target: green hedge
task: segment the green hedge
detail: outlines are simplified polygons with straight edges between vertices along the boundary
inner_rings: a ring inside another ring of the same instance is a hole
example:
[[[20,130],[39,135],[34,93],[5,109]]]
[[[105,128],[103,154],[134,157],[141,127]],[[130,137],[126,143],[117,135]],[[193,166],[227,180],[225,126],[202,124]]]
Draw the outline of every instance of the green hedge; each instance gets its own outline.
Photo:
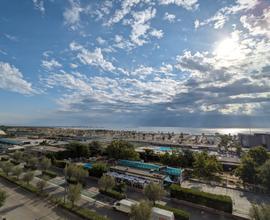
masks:
[[[122,193],[118,192],[114,190],[109,190],[105,191],[107,190],[101,190],[100,188],[99,192],[110,197],[114,198],[118,200],[125,199],[126,197],[126,195]]]
[[[52,171],[44,170],[43,172],[42,170],[42,175],[45,175],[50,177],[53,178],[57,177],[57,174],[56,173]]]
[[[76,206],[75,205],[72,209],[72,205],[69,203],[58,202],[58,204],[59,206],[68,210],[72,212],[85,219],[90,220],[108,220],[110,219],[106,217],[98,214],[96,212],[89,209]]]
[[[155,207],[167,210],[173,212],[176,220],[189,220],[190,216],[189,213],[180,209],[170,207],[157,204],[155,204]]]
[[[178,200],[183,200],[194,203],[202,205],[209,207],[226,212],[232,213],[232,209],[233,205],[232,204],[232,200],[230,196],[220,195],[209,193],[204,192],[197,190],[185,188],[183,188],[180,186],[176,185],[172,185],[170,188],[171,196],[173,198],[180,199]]]

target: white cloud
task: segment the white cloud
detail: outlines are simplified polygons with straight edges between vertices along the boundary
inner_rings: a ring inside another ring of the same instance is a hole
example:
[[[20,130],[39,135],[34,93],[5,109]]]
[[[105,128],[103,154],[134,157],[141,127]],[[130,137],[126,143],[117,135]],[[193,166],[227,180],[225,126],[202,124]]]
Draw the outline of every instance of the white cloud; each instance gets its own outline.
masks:
[[[33,0],[31,1],[33,2],[35,9],[39,10],[43,15],[45,12],[44,1],[42,0]]]
[[[18,38],[15,36],[8,34],[4,34],[4,36],[8,39],[12,41],[16,41],[14,42],[18,41]]]
[[[197,9],[199,5],[197,2],[197,0],[159,0],[159,3],[162,5],[174,4],[178,6],[180,6],[188,10],[190,10]]]
[[[247,16],[246,15],[242,16],[241,16],[240,20],[244,27],[248,29],[250,34],[254,36],[258,36],[263,35],[268,36],[269,39],[270,37],[270,7],[263,10],[263,14],[262,15],[257,17],[253,15]]]
[[[62,67],[62,64],[61,64],[57,61],[54,59],[50,59],[52,60],[43,60],[42,63],[42,67],[44,67],[46,69],[51,71],[52,70],[56,68]]]
[[[113,25],[114,23],[118,23],[120,21],[128,14],[129,14],[132,8],[133,7],[139,3],[140,3],[141,0],[123,0],[121,4],[121,9],[118,9],[115,13],[113,17],[107,22],[107,25]]]
[[[89,9],[87,8],[89,7],[82,7],[79,0],[69,0],[70,6],[69,8],[66,8],[63,14],[64,20],[64,24],[68,26],[73,30],[75,30],[79,28],[81,24],[80,25],[81,19],[81,14],[83,13],[87,13]]]
[[[163,19],[170,22],[171,23],[175,22],[175,20],[176,16],[173,14],[169,14],[167,11],[164,15]]]
[[[30,83],[23,79],[23,74],[17,68],[13,66],[8,63],[2,62],[0,60],[0,88],[6,90],[16,92],[23,94],[27,94],[27,95],[35,93],[34,89],[32,87],[31,83]]]
[[[150,31],[150,35],[159,39],[161,39],[162,38],[164,33],[163,32],[162,30],[152,29],[154,30]]]
[[[102,37],[97,37],[97,39],[96,39],[99,44],[102,45],[106,43],[106,39],[105,41]]]
[[[130,36],[132,42],[139,46],[140,46],[146,43],[147,41],[147,32],[150,28],[150,24],[149,21],[156,16],[156,9],[148,8],[146,10],[132,13],[134,19],[133,20],[131,25],[132,29]]]
[[[117,69],[116,68],[113,64],[105,59],[100,48],[96,48],[93,52],[90,51],[78,44],[74,42],[73,41],[70,45],[70,49],[73,51],[77,51],[78,52],[77,56],[80,61],[84,64],[88,64],[89,65],[98,67],[105,71],[109,71],[112,72]]]
[[[220,9],[211,17],[201,22],[200,23],[198,19],[195,24],[195,28],[199,28],[198,27],[210,24],[214,26],[215,29],[219,29],[223,27],[225,23],[229,20],[229,15],[247,11],[256,7],[259,2],[259,0],[236,0],[236,3],[233,5],[224,7]]]

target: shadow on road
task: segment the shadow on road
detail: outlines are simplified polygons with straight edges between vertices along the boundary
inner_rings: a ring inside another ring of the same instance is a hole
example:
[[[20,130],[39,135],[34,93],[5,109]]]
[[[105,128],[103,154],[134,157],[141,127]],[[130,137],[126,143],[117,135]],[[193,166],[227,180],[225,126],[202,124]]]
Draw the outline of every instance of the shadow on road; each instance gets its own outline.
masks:
[[[20,204],[8,207],[1,210],[0,208],[0,215],[2,215],[14,210],[20,207],[24,206],[23,202],[22,204]]]

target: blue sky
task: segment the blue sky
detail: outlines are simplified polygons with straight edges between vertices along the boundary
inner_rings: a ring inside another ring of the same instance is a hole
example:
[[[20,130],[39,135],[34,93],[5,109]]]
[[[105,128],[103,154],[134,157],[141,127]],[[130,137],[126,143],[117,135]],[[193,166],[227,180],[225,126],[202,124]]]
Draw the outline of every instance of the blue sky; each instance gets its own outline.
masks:
[[[114,126],[122,127],[133,126],[181,126],[204,127],[270,127],[270,2],[265,0],[202,0],[108,0],[1,0],[0,5],[0,124],[37,125]]]

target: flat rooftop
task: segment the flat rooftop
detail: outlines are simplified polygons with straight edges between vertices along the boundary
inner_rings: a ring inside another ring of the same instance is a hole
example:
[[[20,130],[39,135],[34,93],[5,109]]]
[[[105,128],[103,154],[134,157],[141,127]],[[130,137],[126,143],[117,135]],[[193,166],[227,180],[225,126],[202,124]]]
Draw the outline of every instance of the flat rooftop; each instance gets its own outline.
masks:
[[[152,173],[149,172],[149,171],[137,169],[123,166],[116,165],[118,166],[115,166],[111,167],[111,171],[112,170],[128,174],[133,175],[140,177],[144,177],[151,180],[161,180],[165,179],[166,176],[162,174]]]
[[[50,146],[36,146],[31,148],[32,151],[41,152],[62,152],[67,150],[65,148]]]

